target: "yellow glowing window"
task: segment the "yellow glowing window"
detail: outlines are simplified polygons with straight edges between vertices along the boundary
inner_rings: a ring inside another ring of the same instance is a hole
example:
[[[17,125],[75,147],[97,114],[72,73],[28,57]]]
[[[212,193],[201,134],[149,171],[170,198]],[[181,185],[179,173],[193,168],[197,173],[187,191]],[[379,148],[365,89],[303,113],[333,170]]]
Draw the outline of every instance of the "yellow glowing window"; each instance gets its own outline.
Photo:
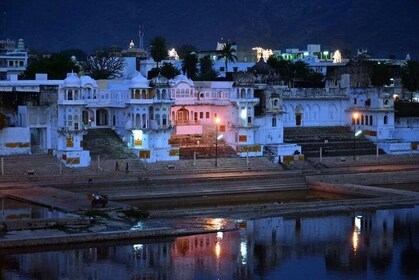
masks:
[[[134,144],[136,146],[141,146],[142,144],[142,140],[140,139],[135,139]]]
[[[73,137],[71,136],[67,136],[66,141],[66,147],[73,147],[74,145],[73,141]]]
[[[140,151],[140,158],[144,159],[145,158],[150,158],[150,151],[146,150],[142,151]]]
[[[247,142],[247,136],[245,135],[239,135],[239,142]]]

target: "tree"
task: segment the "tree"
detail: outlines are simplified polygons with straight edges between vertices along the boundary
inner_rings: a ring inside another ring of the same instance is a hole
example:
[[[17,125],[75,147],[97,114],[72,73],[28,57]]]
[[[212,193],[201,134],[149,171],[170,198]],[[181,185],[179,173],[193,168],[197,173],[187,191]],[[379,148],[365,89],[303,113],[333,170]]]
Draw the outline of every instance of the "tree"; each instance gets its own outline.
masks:
[[[2,113],[0,111],[0,130],[4,128],[6,125],[6,116]]]
[[[228,70],[228,62],[234,62],[237,60],[236,51],[236,50],[230,42],[227,42],[224,46],[219,52],[218,50],[218,55],[217,59],[219,60],[224,59],[225,61],[225,71],[227,74]]]
[[[159,68],[159,63],[167,57],[168,55],[167,43],[163,37],[157,36],[151,41],[150,48],[150,54],[153,59],[157,64],[157,68]]]
[[[379,63],[381,64],[373,64],[371,70],[370,74],[370,78],[371,84],[375,87],[382,87],[390,84],[390,78],[389,67],[388,65],[384,63]]]
[[[199,59],[200,69],[200,73],[198,78],[199,80],[208,81],[215,80],[217,77],[217,72],[215,71],[213,62],[209,55],[208,55]]]
[[[166,61],[160,69],[156,68],[152,68],[148,73],[148,79],[151,79],[155,77],[160,73],[163,76],[169,79],[171,79],[180,74],[180,71],[176,68],[170,63],[166,63]]]
[[[402,69],[402,86],[410,92],[410,100],[412,103],[413,99],[413,92],[417,90],[419,90],[419,62],[417,61],[408,61]]]
[[[82,67],[85,74],[90,76],[94,79],[111,79],[118,78],[122,76],[122,72],[125,66],[125,59],[120,56],[116,56],[113,52],[106,50],[98,50],[94,52],[94,54],[88,57],[85,62],[82,63]]]
[[[186,56],[187,55],[193,53],[191,52],[195,52],[195,54],[198,50],[195,46],[187,44],[184,44],[177,48],[177,52],[179,56],[180,59],[184,59]]]
[[[79,49],[67,49],[62,51],[58,54],[64,55],[66,57],[72,59],[70,58],[74,55],[76,57],[77,61],[84,61],[87,59],[87,55],[83,50]]]
[[[297,62],[293,63],[291,67],[294,79],[304,80],[308,80],[308,79],[310,75],[310,71],[307,64],[305,62],[301,61],[295,61]]]
[[[280,75],[282,79],[288,83],[292,78],[294,75],[293,70],[293,66],[291,61],[283,59],[282,57],[278,57],[274,55],[272,55],[268,58],[267,62],[275,71],[276,73]]]
[[[72,72],[79,72],[79,67],[71,59],[64,56],[60,54],[54,54],[49,58],[44,58],[30,64],[24,73],[24,79],[34,79],[36,73],[44,73],[48,74],[49,79],[65,79],[67,73]]]
[[[169,79],[171,79],[180,74],[180,72],[173,64],[169,63],[163,63],[163,65],[160,70],[161,75]]]
[[[191,54],[186,55],[182,63],[182,69],[183,73],[187,75],[189,79],[195,80],[197,77],[198,70],[197,66],[198,62],[198,58],[196,54],[195,53],[191,53]]]

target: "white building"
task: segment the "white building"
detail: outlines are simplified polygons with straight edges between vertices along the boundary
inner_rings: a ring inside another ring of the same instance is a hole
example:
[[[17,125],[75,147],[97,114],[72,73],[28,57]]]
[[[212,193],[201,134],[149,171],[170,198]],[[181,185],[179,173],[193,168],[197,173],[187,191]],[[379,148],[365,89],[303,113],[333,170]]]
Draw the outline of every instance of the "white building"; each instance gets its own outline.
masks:
[[[35,147],[43,151],[51,150],[68,166],[88,166],[90,162],[89,151],[83,150],[83,138],[91,128],[112,128],[137,157],[149,162],[179,160],[179,148],[170,145],[171,134],[186,135],[203,134],[216,131],[222,142],[231,147],[241,157],[269,155],[276,161],[282,160],[282,156],[301,155],[301,147],[294,144],[284,144],[284,127],[340,126],[351,126],[355,130],[362,130],[364,135],[376,143],[388,153],[405,153],[414,152],[412,143],[419,138],[419,128],[407,127],[415,124],[413,119],[395,126],[393,95],[392,88],[379,89],[373,88],[338,88],[296,89],[281,85],[279,77],[269,71],[264,62],[260,61],[247,72],[234,72],[232,81],[206,81],[194,82],[182,74],[170,80],[159,75],[151,80],[146,79],[141,73],[133,72],[130,79],[102,81],[96,81],[86,76],[79,77],[76,73],[69,73],[66,79],[59,81],[48,80],[44,74],[31,81],[20,81],[14,75],[7,81],[0,81],[0,94],[3,114],[7,117],[8,127],[0,131],[0,154],[30,153]]]
[[[6,80],[12,75],[17,75],[22,74],[26,70],[28,59],[28,54],[25,48],[23,39],[19,39],[17,45],[15,41],[7,39],[8,40],[0,40],[0,80]]]

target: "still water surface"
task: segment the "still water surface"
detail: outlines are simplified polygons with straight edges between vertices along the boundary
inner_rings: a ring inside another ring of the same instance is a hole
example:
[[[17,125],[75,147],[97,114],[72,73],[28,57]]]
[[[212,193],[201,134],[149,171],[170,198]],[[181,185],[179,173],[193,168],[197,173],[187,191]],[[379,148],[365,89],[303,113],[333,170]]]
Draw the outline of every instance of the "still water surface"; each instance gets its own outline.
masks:
[[[140,242],[127,245],[105,245],[55,251],[23,253],[0,252],[0,279],[160,279],[179,279],[183,280],[194,279],[419,279],[419,207],[406,209],[384,210],[369,212],[361,212],[350,215],[341,215],[318,217],[304,217],[293,219],[285,219],[277,217],[249,220],[237,231],[181,237],[167,240]],[[214,219],[214,223],[222,223],[222,219]]]

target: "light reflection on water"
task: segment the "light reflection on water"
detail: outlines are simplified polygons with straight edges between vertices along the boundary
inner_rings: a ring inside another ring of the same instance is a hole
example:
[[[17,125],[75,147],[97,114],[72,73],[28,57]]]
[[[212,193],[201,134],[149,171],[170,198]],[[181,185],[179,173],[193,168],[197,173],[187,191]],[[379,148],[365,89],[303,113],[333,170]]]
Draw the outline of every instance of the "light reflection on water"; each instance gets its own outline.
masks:
[[[304,217],[293,219],[285,219],[278,217],[250,220],[245,223],[245,228],[235,231],[191,236],[153,243],[143,242],[130,245],[108,246],[72,250],[22,254],[0,254],[0,279],[172,279],[337,279],[419,279],[419,207],[410,209],[383,210],[346,215],[319,217]],[[209,219],[205,222],[213,229],[223,229],[223,220]]]

